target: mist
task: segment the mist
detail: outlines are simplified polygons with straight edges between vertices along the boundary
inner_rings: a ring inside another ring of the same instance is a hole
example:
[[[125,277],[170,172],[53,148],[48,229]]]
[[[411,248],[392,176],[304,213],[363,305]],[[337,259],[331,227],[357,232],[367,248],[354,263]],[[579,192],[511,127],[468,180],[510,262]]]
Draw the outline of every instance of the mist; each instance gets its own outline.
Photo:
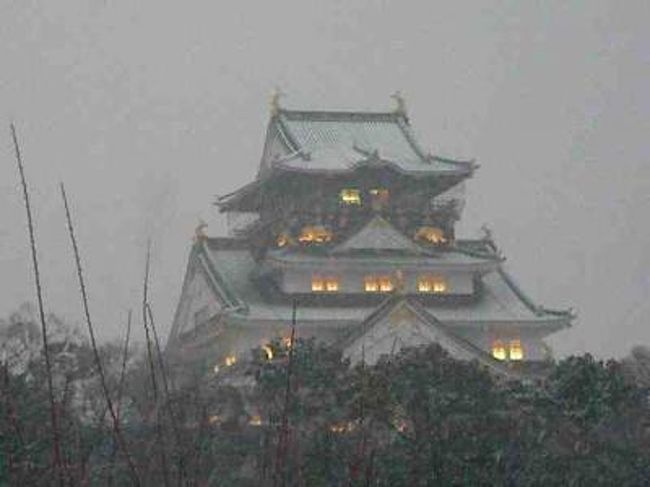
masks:
[[[4,316],[34,296],[24,212],[8,123],[16,123],[33,200],[47,309],[79,323],[82,311],[57,183],[64,180],[70,198],[90,294],[90,306],[101,338],[119,337],[129,308],[139,309],[147,239],[152,241],[151,301],[163,336],[167,334],[177,302],[194,228],[205,219],[210,236],[226,232],[225,222],[213,205],[215,195],[228,193],[254,178],[261,153],[270,93],[278,86],[286,95],[281,102],[288,108],[384,110],[393,106],[388,95],[401,89],[420,141],[437,155],[476,159],[481,167],[467,185],[468,200],[458,235],[473,236],[487,223],[508,260],[507,266],[533,298],[549,307],[574,307],[579,316],[572,329],[556,334],[550,341],[558,356],[587,352],[600,356],[622,356],[634,345],[650,343],[648,292],[650,288],[649,166],[646,160],[650,113],[647,90],[650,80],[650,5],[646,2],[546,2],[536,5],[504,1],[484,2],[480,8],[469,2],[240,2],[226,6],[224,2],[97,1],[0,1],[0,110],[5,127],[0,146],[0,311]]]

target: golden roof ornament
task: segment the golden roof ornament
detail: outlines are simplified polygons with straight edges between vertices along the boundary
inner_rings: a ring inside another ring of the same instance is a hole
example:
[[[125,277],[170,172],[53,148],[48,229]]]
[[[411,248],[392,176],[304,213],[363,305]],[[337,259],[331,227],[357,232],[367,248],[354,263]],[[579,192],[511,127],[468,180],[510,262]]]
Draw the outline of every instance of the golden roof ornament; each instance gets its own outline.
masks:
[[[391,95],[391,98],[395,100],[396,104],[394,111],[396,113],[402,115],[406,117],[407,115],[407,109],[405,100],[401,92],[399,90]]]
[[[280,104],[280,98],[285,95],[280,89],[276,87],[271,96],[270,103],[270,107],[271,115],[274,116],[278,115],[281,109]]]
[[[208,226],[206,222],[202,220],[200,220],[198,225],[195,230],[194,239],[195,242],[200,242],[206,240],[208,237],[205,231],[206,230]]]

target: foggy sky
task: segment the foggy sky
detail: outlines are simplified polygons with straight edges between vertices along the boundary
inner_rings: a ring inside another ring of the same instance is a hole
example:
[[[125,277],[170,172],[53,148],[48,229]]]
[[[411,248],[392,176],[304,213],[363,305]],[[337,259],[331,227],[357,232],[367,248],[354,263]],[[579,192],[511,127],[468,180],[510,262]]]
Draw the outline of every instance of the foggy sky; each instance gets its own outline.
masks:
[[[64,180],[71,200],[96,325],[104,339],[121,335],[127,308],[139,309],[146,238],[153,238],[152,301],[161,332],[166,337],[179,294],[193,231],[201,217],[209,222],[209,235],[224,233],[225,224],[212,205],[215,195],[232,191],[254,177],[261,153],[270,93],[278,85],[287,95],[281,102],[289,108],[391,109],[390,94],[398,89],[405,93],[412,122],[422,144],[438,155],[477,159],[481,167],[467,185],[468,202],[459,234],[472,237],[487,222],[508,259],[506,266],[535,301],[550,307],[575,307],[580,317],[571,330],[559,333],[550,341],[559,355],[589,351],[599,356],[622,355],[634,344],[650,344],[650,217],[650,177],[647,142],[650,131],[650,3],[646,1],[463,2],[316,0],[239,2],[138,0],[0,0],[0,227],[0,315],[5,316],[34,295],[23,207],[8,126],[16,121],[32,193],[47,308],[74,322],[81,322],[82,312],[57,184]]]

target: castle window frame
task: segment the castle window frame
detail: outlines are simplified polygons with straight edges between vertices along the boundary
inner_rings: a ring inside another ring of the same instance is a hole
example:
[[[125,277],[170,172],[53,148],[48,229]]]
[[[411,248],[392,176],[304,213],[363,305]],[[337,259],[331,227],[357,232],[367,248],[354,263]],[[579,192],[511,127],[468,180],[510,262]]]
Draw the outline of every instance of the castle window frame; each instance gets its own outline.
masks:
[[[391,276],[385,275],[369,275],[364,277],[364,291],[367,293],[385,293],[392,292],[395,288],[395,284],[394,280]]]
[[[361,191],[356,188],[344,188],[340,190],[339,197],[341,203],[345,205],[354,206],[361,206]]]
[[[420,275],[417,280],[417,289],[419,293],[434,294],[445,294],[449,292],[449,284],[447,280],[444,276],[436,275]]]
[[[339,277],[331,276],[313,275],[311,279],[311,291],[314,293],[335,293],[339,291],[341,286]]]
[[[491,356],[497,360],[503,361],[508,358],[505,343],[501,340],[496,340],[492,342],[491,352]]]
[[[302,227],[298,240],[302,244],[321,244],[330,242],[333,238],[333,232],[327,228],[321,225],[306,225]]]
[[[433,226],[420,226],[415,233],[414,238],[417,241],[423,242],[434,245],[441,245],[446,244],[448,240],[443,229]]]
[[[290,245],[291,241],[291,238],[289,234],[285,232],[282,232],[277,236],[276,241],[276,245],[279,249],[280,248]]]
[[[525,352],[524,348],[520,339],[512,339],[509,343],[509,359],[512,361],[520,361],[524,360]]]

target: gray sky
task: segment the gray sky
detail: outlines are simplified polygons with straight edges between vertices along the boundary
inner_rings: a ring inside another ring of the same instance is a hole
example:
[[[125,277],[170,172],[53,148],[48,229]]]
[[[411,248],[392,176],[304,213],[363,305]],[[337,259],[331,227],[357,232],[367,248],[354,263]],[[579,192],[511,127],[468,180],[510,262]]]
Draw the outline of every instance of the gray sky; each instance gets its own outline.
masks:
[[[160,327],[166,336],[180,288],[193,230],[200,217],[210,222],[209,234],[220,234],[226,226],[211,205],[214,195],[231,191],[254,177],[261,152],[270,92],[278,85],[289,95],[282,101],[286,107],[390,109],[389,95],[398,88],[406,95],[411,119],[423,145],[442,155],[476,158],[482,166],[468,186],[468,202],[460,232],[470,237],[487,222],[507,256],[510,270],[535,300],[550,307],[574,306],[581,316],[572,330],[560,333],[551,341],[559,355],[589,351],[601,356],[625,354],[633,344],[650,344],[650,225],[650,173],[647,144],[650,127],[650,2],[556,1],[539,2],[503,1],[466,2],[315,0],[239,2],[142,0],[0,0],[0,135],[0,310],[3,316],[34,296],[24,216],[8,127],[10,120],[16,121],[32,190],[47,307],[75,322],[82,317],[57,183],[64,180],[72,201],[95,320],[103,338],[119,334],[128,307],[138,310],[146,237],[154,239],[152,298]]]

